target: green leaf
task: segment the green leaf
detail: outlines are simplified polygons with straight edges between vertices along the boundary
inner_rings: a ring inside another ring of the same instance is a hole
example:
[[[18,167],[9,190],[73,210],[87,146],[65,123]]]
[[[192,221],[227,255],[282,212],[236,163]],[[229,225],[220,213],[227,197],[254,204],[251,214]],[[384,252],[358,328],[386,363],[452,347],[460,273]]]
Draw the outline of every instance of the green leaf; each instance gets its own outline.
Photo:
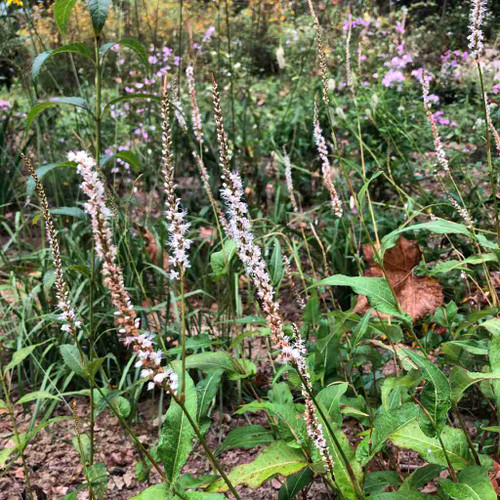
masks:
[[[223,276],[229,272],[229,265],[233,256],[236,254],[236,245],[233,240],[225,240],[222,250],[212,253],[210,257],[210,262],[213,272],[217,278]]]
[[[131,151],[120,151],[115,154],[115,158],[116,157],[130,164],[135,171],[138,172],[140,171],[139,166],[139,161],[136,155]]]
[[[99,36],[105,24],[109,11],[111,3],[111,0],[87,0],[87,3],[90,13],[95,35]]]
[[[166,475],[174,486],[184,465],[192,449],[192,443],[194,435],[194,431],[181,407],[173,400],[171,400],[170,406],[166,414],[165,421],[163,425],[157,451],[159,458],[163,462]],[[186,399],[184,404],[187,411],[192,419],[196,419],[197,407],[197,396],[194,384],[187,372],[183,374],[181,370],[178,370],[179,380],[179,388],[182,384],[182,377],[186,375]]]
[[[446,423],[447,416],[451,406],[451,390],[449,381],[443,373],[432,363],[419,355],[408,349],[403,349],[404,354],[409,357],[412,362],[422,369],[424,379],[427,383],[421,393],[420,397],[420,401],[427,411],[434,422],[430,422],[424,411],[421,409],[421,415],[420,424],[424,432],[429,436],[435,436],[437,431],[438,435]]]
[[[446,467],[447,464],[443,450],[438,439],[425,435],[416,421],[412,422],[391,434],[390,438],[394,445],[406,449],[410,449],[417,452],[423,459],[429,463]],[[451,463],[455,469],[462,469],[475,462],[471,456],[466,436],[461,429],[446,426],[441,433],[441,438]],[[492,465],[492,460],[485,455],[479,456],[484,466]]]
[[[54,98],[50,101],[43,102],[33,105],[28,114],[26,120],[26,125],[25,129],[28,131],[32,123],[37,117],[41,113],[46,110],[61,105],[71,105],[85,110],[90,113],[90,109],[87,103],[84,99],[77,97],[60,97],[58,98]]]
[[[50,340],[22,348],[14,353],[11,361],[7,365],[4,370],[4,373],[20,364],[25,359],[39,346],[44,344]]]
[[[70,344],[64,344],[59,346],[60,351],[64,361],[67,366],[74,372],[79,375],[83,375],[85,374],[80,355],[78,348],[74,345]]]
[[[458,474],[458,482],[456,483],[449,480],[439,480],[440,485],[453,500],[496,500],[497,496],[494,490],[488,475],[488,470],[478,466],[468,466]]]
[[[477,265],[481,264],[485,262],[498,262],[498,257],[493,253],[486,253],[481,256],[477,255],[471,256],[461,261],[457,260],[452,260],[440,263],[435,266],[429,270],[428,275],[433,276],[440,274],[444,274],[456,270],[468,270],[468,265]]]
[[[83,43],[71,43],[54,50],[41,53],[35,58],[32,64],[31,75],[32,80],[34,83],[37,81],[39,74],[41,68],[47,59],[55,55],[63,53],[74,53],[79,54],[84,56],[88,59],[93,63],[92,52],[88,46]]]
[[[60,400],[61,398],[50,393],[47,391],[42,390],[38,391],[35,391],[25,395],[19,399],[16,403],[17,404],[24,404],[33,401],[43,399],[49,399]]]
[[[67,167],[72,166],[70,167],[76,166],[74,162],[65,161],[65,162],[49,164],[44,165],[36,169],[36,174],[40,182],[46,174],[56,168],[61,167]],[[26,185],[26,195],[28,198],[32,196],[35,191],[36,186],[32,176],[29,176]]]
[[[436,498],[416,491],[407,491],[401,492],[388,492],[380,493],[370,497],[370,500],[428,500],[431,498]]]
[[[341,383],[336,383],[328,386],[323,389],[316,395],[316,399],[327,411],[330,417],[336,424],[340,426],[342,422],[342,417],[339,409],[340,401],[342,397],[348,389],[348,382],[343,382]]]
[[[304,487],[311,483],[313,479],[313,473],[310,468],[306,468],[301,471],[288,477],[281,487],[278,496],[278,500],[291,500],[296,497],[297,494],[304,489]]]
[[[396,399],[396,406],[401,406],[402,400],[401,402],[402,396],[401,389],[406,389],[406,395],[407,393],[407,389],[413,389],[419,384],[422,379],[422,376],[419,370],[410,370],[405,376],[393,377],[391,376],[384,379],[381,389],[381,396],[383,407],[386,412],[392,408],[393,404],[390,403],[394,401],[394,396],[392,396],[392,391],[399,390],[395,395]]]
[[[381,250],[382,256],[388,248],[392,248],[395,245],[400,234],[410,231],[427,230],[436,234],[461,234],[469,237],[473,236],[471,234],[465,225],[441,219],[437,219],[437,220],[429,222],[412,225],[393,231],[385,236],[382,240]]]
[[[205,372],[216,370],[222,370],[228,372],[238,372],[238,363],[242,363],[243,360],[234,359],[227,353],[220,351],[206,352],[190,355],[186,357],[186,368],[189,369],[195,368]]]
[[[17,445],[13,447],[5,448],[1,450],[0,451],[0,468],[4,467],[11,454],[17,449]]]
[[[76,3],[76,0],[55,0],[54,7],[54,15],[56,23],[60,31],[65,34],[70,15],[73,8]]]
[[[143,491],[137,496],[130,497],[130,500],[164,500],[169,498],[169,491],[167,485],[163,484],[157,484],[159,485],[152,486]],[[196,492],[182,492],[182,498],[187,498],[187,500],[225,500],[225,496],[216,493]],[[175,495],[171,500],[180,500],[181,496]]]
[[[269,265],[273,285],[276,287],[278,286],[283,276],[283,259],[282,255],[281,246],[278,240],[276,240],[274,246],[273,252],[271,257],[270,266]]]
[[[401,485],[401,480],[398,475],[395,471],[378,471],[370,473],[366,476],[364,486],[364,490],[367,495],[373,495],[384,492],[387,486],[393,486],[395,487]]]
[[[274,441],[272,430],[265,429],[262,425],[247,425],[242,427],[238,427],[229,432],[226,438],[217,450],[216,454],[218,454],[229,449],[242,448],[247,449],[252,448],[261,444],[266,444]]]
[[[357,497],[343,458],[338,449],[325,423],[318,411],[318,417],[319,421],[322,426],[324,435],[329,451],[334,463],[333,469],[336,482],[339,488],[346,499],[356,499]],[[356,459],[353,448],[350,446],[349,441],[343,431],[332,422],[331,425],[336,438],[342,449],[345,457],[346,457],[359,484],[362,484],[363,471],[360,464]]]
[[[241,485],[246,485],[253,489],[257,488],[265,481],[274,475],[279,474],[286,477],[303,469],[308,465],[307,460],[301,451],[290,447],[282,441],[277,441],[264,449],[253,462],[241,465],[234,468],[228,475],[230,480],[234,486]],[[221,478],[206,489],[210,492],[220,492],[227,491],[228,487]]]
[[[96,464],[87,467],[88,476],[94,492],[98,498],[102,498],[104,494],[107,490],[107,485],[108,481],[107,476],[107,471],[106,467],[104,463],[94,463]]]
[[[201,418],[207,415],[211,403],[216,396],[224,370],[216,369],[208,372],[205,377],[197,384],[196,389],[198,402],[197,407],[197,422],[200,422]]]
[[[383,174],[383,171],[378,171],[369,179],[364,184],[359,191],[357,197],[359,206],[361,207],[363,206],[364,198],[365,195],[370,183],[379,176]]]
[[[118,396],[114,401],[116,405],[116,407],[120,415],[125,419],[130,415],[131,411],[131,405],[129,401],[124,397],[122,396]]]
[[[370,303],[377,311],[404,319],[407,321],[411,321],[407,314],[401,313],[398,308],[388,283],[384,278],[370,277],[355,277],[339,274],[328,277],[313,285],[313,287],[324,286],[347,286],[352,288],[355,293],[365,295],[368,299]]]
[[[7,406],[4,400],[2,399],[0,399],[0,409],[7,409]]]
[[[112,106],[119,103],[135,99],[143,99],[155,101],[159,101],[162,99],[158,96],[153,94],[130,94],[113,99],[106,104],[102,112],[101,117],[105,117],[104,116],[108,110],[109,111]]]
[[[56,215],[61,215],[74,217],[82,219],[86,219],[87,218],[87,214],[81,209],[77,207],[58,207],[49,210],[50,213]]]
[[[90,457],[91,445],[90,439],[87,434],[81,434],[78,436],[73,437],[72,442],[74,448],[78,453],[82,455],[83,460],[88,461]]]
[[[443,468],[442,466],[432,464],[428,464],[416,470],[409,476],[404,480],[403,484],[400,489],[400,491],[413,490],[424,487],[428,483],[432,481],[437,477],[438,477]]]
[[[500,380],[500,372],[495,374],[491,373],[475,372],[470,372],[461,367],[456,366],[452,368],[450,374],[451,396],[453,402],[458,403],[462,397],[467,388],[476,383],[486,380]]]
[[[362,466],[367,465],[377,452],[381,450],[391,435],[401,429],[404,429],[408,424],[416,419],[419,413],[418,408],[415,404],[409,403],[398,408],[392,409],[389,411],[385,411],[377,415],[373,423],[373,428],[369,435],[362,440],[359,444],[356,451],[356,457]]]
[[[148,55],[147,51],[143,44],[138,40],[134,38],[125,38],[119,41],[107,43],[102,46],[99,51],[101,58],[108,52],[111,47],[118,45],[132,49],[133,51],[137,53],[141,61],[148,70],[149,64]]]

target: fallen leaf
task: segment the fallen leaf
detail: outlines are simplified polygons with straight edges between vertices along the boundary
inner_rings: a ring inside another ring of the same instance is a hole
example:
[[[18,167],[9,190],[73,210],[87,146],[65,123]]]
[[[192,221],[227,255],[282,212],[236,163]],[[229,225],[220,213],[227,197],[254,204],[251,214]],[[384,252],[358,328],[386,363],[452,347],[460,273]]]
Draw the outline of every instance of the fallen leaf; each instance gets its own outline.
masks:
[[[414,322],[428,315],[433,314],[436,308],[442,305],[443,301],[442,287],[436,279],[426,276],[416,276],[413,271],[421,259],[421,253],[416,240],[409,240],[400,236],[395,246],[385,252],[383,261],[388,281],[395,293],[400,307],[412,317]],[[371,245],[363,245],[363,253],[368,265],[364,276],[371,277],[385,277],[382,269],[374,261],[374,251]],[[359,295],[353,312],[365,314],[371,307],[368,300],[365,296]]]

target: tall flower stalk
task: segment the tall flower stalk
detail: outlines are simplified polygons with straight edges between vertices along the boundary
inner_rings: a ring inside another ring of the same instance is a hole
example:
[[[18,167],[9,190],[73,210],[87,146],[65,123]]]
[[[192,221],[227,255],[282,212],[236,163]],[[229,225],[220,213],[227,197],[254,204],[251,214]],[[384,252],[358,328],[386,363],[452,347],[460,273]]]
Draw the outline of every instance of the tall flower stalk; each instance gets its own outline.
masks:
[[[77,163],[77,170],[83,179],[81,186],[82,191],[87,195],[88,199],[84,206],[85,210],[90,216],[96,254],[102,261],[102,268],[103,282],[110,292],[113,304],[116,309],[114,314],[118,329],[118,334],[121,342],[135,353],[138,359],[136,366],[142,368],[141,377],[149,380],[148,389],[152,389],[156,385],[163,388],[172,393],[176,391],[178,383],[178,377],[173,370],[160,366],[163,355],[162,350],[155,350],[152,335],[146,332],[140,333],[140,319],[133,307],[130,295],[125,287],[122,269],[117,262],[117,249],[112,240],[112,233],[110,221],[111,212],[106,205],[104,185],[97,172],[95,160],[84,151],[68,153],[68,159]]]
[[[319,113],[317,100],[315,100],[314,111],[314,138],[317,148],[321,164],[323,183],[330,193],[331,205],[332,210],[335,215],[340,218],[343,213],[341,201],[331,179],[330,164],[328,157],[328,150],[319,121]]]
[[[225,202],[228,219],[229,236],[235,241],[239,258],[245,266],[246,272],[255,288],[275,345],[279,349],[284,360],[290,363],[296,370],[302,382],[302,390],[306,403],[306,421],[309,435],[314,445],[324,460],[334,479],[333,462],[317,415],[318,411],[328,428],[335,445],[344,461],[354,488],[358,494],[359,498],[363,498],[361,489],[350,464],[320,407],[315,402],[309,378],[305,357],[306,351],[301,339],[297,335],[294,342],[284,333],[283,324],[280,308],[274,297],[274,289],[260,248],[255,241],[248,213],[248,207],[244,199],[242,180],[239,173],[230,169],[229,157],[217,83],[212,76],[214,111],[219,147],[219,159],[222,172],[222,184],[221,195]]]

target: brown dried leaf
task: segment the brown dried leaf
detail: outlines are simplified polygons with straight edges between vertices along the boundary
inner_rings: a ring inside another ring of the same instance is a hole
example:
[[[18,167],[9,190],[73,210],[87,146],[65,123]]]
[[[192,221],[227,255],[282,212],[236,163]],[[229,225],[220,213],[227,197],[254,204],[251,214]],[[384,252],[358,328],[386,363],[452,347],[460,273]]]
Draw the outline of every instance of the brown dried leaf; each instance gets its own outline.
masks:
[[[400,236],[395,246],[385,252],[383,262],[389,283],[395,292],[400,306],[406,312],[416,321],[434,312],[437,307],[442,305],[443,299],[442,287],[436,279],[426,276],[415,276],[413,270],[421,260],[421,254],[417,241],[412,241]],[[384,277],[383,270],[375,263],[373,248],[369,245],[363,245],[363,252],[368,265],[364,276],[373,277]],[[353,312],[364,314],[371,308],[367,297],[359,295]]]

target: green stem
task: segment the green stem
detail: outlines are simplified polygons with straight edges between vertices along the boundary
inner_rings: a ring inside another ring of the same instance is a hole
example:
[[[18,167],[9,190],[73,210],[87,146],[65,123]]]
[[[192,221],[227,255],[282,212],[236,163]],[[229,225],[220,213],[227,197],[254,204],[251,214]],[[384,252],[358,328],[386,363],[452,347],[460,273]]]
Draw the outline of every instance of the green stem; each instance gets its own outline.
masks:
[[[318,404],[310,387],[308,381],[305,380],[298,369],[296,371],[300,378],[303,386],[307,392],[325,425],[346,468],[357,498],[361,500],[365,498],[363,491],[355,475],[348,458],[345,453],[332,428],[328,419],[321,408]]]
[[[26,458],[22,449],[20,437],[15,418],[13,406],[10,399],[5,380],[5,373],[2,371],[0,371],[2,373],[1,380],[3,390],[9,415],[13,429],[16,439],[16,443],[20,452],[20,455],[22,460],[24,476],[26,482],[26,486],[28,494],[30,500],[34,500],[33,492],[30,481],[29,472],[26,460]]]
[[[201,433],[196,423],[192,418],[187,409],[183,401],[173,392],[171,392],[171,395],[174,400],[180,407],[194,431],[202,446],[208,458],[215,470],[219,473],[231,492],[237,500],[241,500],[241,498],[235,489],[227,475],[224,472],[220,464],[211,451],[205,439]],[[184,379],[184,372],[183,377]]]

